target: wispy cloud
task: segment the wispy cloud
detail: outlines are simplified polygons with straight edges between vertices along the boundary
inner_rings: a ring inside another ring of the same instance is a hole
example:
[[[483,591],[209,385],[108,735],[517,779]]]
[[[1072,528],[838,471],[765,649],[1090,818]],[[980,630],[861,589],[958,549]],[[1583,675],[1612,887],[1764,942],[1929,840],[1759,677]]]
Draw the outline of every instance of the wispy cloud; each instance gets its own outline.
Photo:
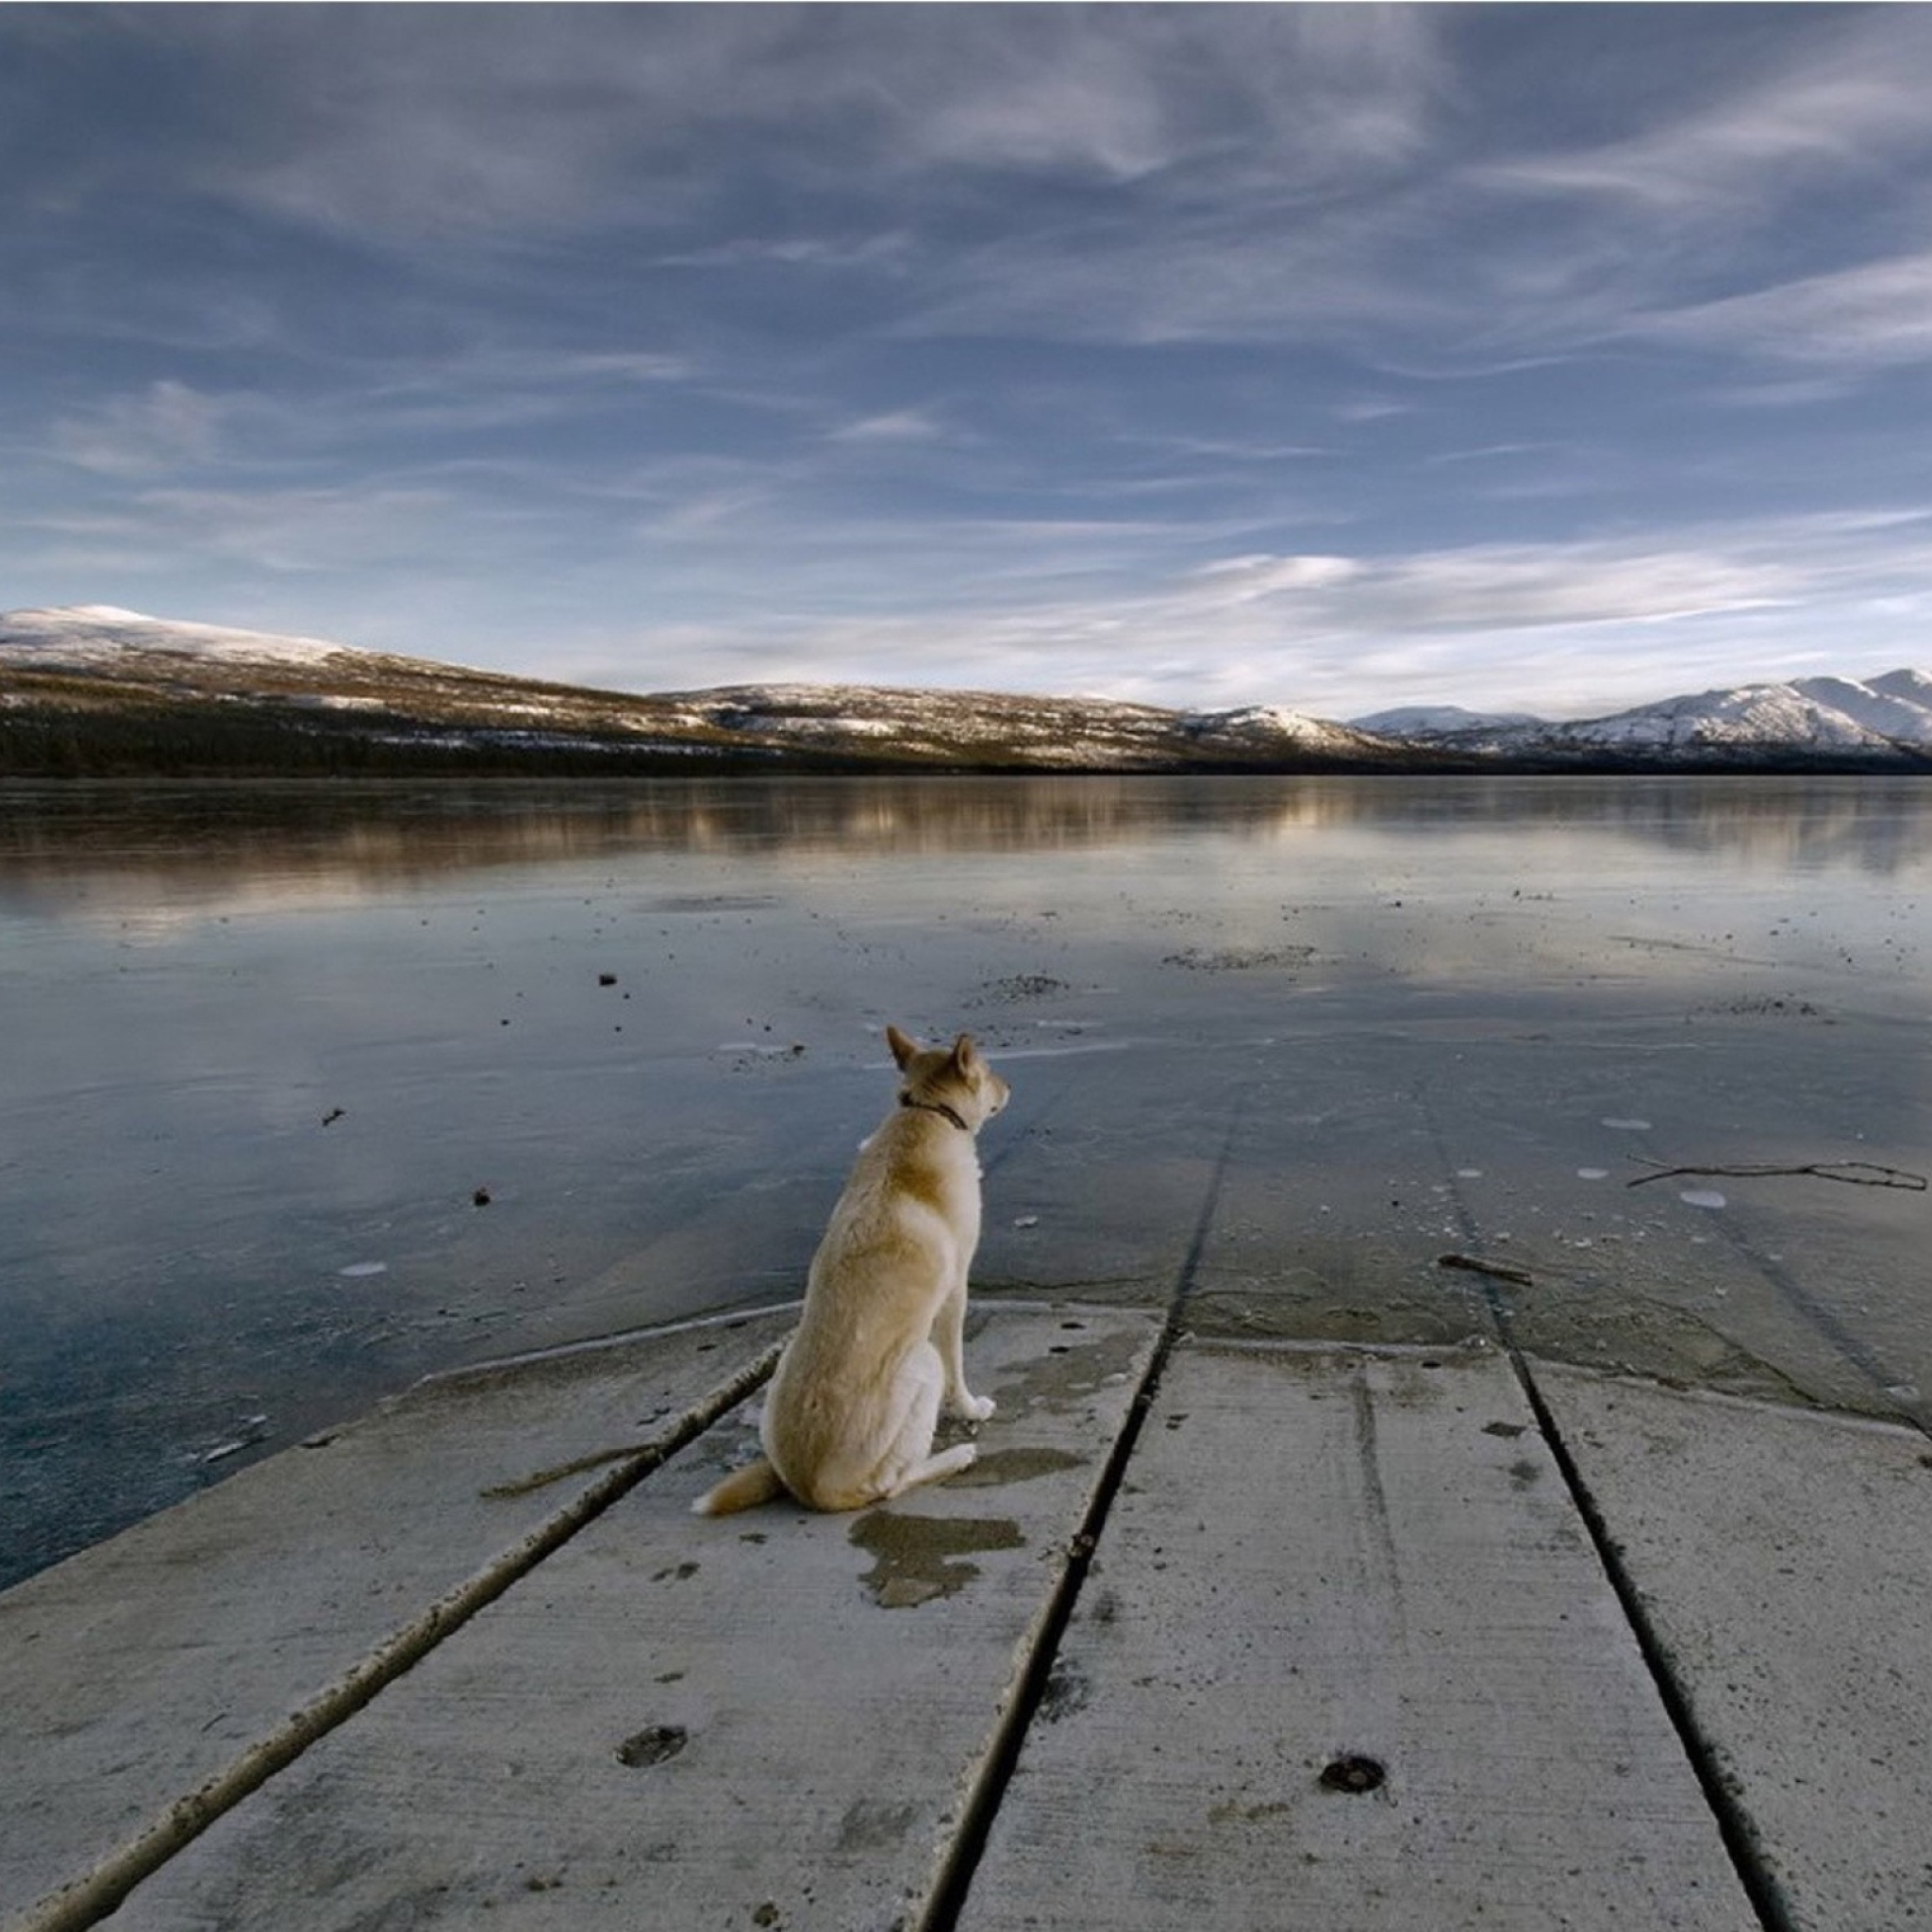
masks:
[[[1731,78],[1723,91],[1622,139],[1578,149],[1557,148],[1490,162],[1471,171],[1469,179],[1563,196],[1614,199],[1677,222],[1763,216],[1796,191],[1837,181],[1872,183],[1898,162],[1932,148],[1932,124],[1925,116],[1923,77],[1932,48],[1932,21],[1921,8],[1882,8],[1847,17],[1813,16],[1767,56],[1741,40]]]
[[[1830,365],[1842,369],[1879,368],[1932,361],[1932,254],[1919,252],[1654,315],[1633,325],[1633,332],[1709,348],[1743,349],[1768,359]]]
[[[968,86],[941,85],[935,111],[919,115],[914,150],[929,163],[965,161],[1006,172],[1070,169],[1116,182],[1142,181],[1170,171],[1255,172],[1281,190],[1306,191],[1363,167],[1400,166],[1422,149],[1442,74],[1433,22],[1414,8],[1274,8],[1200,16],[1191,8],[1150,8],[1110,17],[1056,8],[985,17],[971,52]],[[1169,185],[1179,199],[1200,195],[1202,180],[1197,174]]]
[[[123,27],[145,38],[159,59],[206,59],[234,79],[185,150],[198,188],[339,232],[403,238],[608,224],[661,231],[783,156],[807,191],[837,173],[894,182],[940,170],[1123,183],[1264,148],[1272,179],[1305,184],[1412,156],[1442,79],[1435,22],[1411,8],[860,8],[810,7],[584,9],[562,29],[545,9],[476,9],[450,25],[410,8],[358,8],[320,22],[302,9],[173,10]],[[777,235],[710,242],[668,258],[724,262],[756,249],[777,260],[826,260],[825,247]],[[106,186],[109,165],[65,178],[69,194]]]
[[[615,407],[644,406],[653,392],[683,385],[693,373],[690,358],[649,351],[557,352],[489,350],[463,353],[430,363],[392,366],[379,362],[359,373],[330,372],[325,384],[305,372],[305,387],[275,393],[205,391],[170,376],[130,391],[113,391],[47,418],[37,432],[16,427],[12,456],[19,462],[41,453],[79,470],[132,482],[198,472],[213,476],[251,474],[279,488],[293,469],[313,475],[353,464],[367,474],[432,463],[437,441],[551,429],[583,420],[608,421]]]
[[[1192,195],[1158,183],[1134,196],[1129,217],[1008,231],[964,255],[899,325],[916,333],[1031,331],[1072,340],[1135,343],[1352,341],[1396,371],[1487,374],[1518,358],[1593,353],[1623,339],[1657,339],[1680,307],[1688,288],[1710,306],[1709,329],[1733,319],[1717,305],[1765,296],[1765,313],[1823,322],[1825,300],[1868,304],[1870,321],[1847,315],[1839,341],[1905,354],[1894,312],[1908,297],[1917,258],[1889,258],[1897,242],[1865,210],[1932,157],[1932,125],[1922,105],[1932,57],[1932,13],[1889,8],[1848,21],[1807,19],[1767,52],[1735,61],[1716,90],[1615,141],[1464,154],[1441,106],[1441,44],[1410,48],[1415,85],[1389,89],[1388,112],[1401,129],[1379,155],[1349,143],[1345,193],[1321,194],[1291,142],[1257,137],[1223,166],[1204,161],[1216,192]],[[1820,287],[1807,314],[1765,273],[1800,241],[1812,249],[1856,250],[1868,226],[1870,258],[1841,288]],[[1778,354],[1774,323],[1759,330],[1737,311],[1735,344]],[[1480,74],[1461,83],[1479,99]]]
[[[1832,659],[1818,625],[1885,590],[1903,624],[1932,608],[1932,508],[1544,544],[1493,545],[1384,556],[1233,556],[1177,574],[1148,589],[946,610],[828,621],[775,613],[724,632],[685,625],[676,635],[737,678],[825,676],[842,680],[1046,689],[1178,705],[1278,702],[1334,715],[1371,708],[1381,694],[1499,705],[1525,698],[1566,714],[1604,711],[1734,675],[1740,642],[1758,653],[1765,675],[1823,670]],[[665,638],[647,634],[636,645],[645,664],[665,648]]]
[[[897,444],[927,442],[944,440],[949,432],[931,412],[915,408],[880,413],[842,425],[829,433],[830,441],[851,444]]]
[[[136,393],[110,396],[78,412],[56,419],[49,433],[52,449],[59,458],[81,468],[115,476],[147,476],[208,463],[218,455],[225,426],[241,406],[235,400],[206,395],[178,381],[160,379]]]
[[[736,236],[725,242],[655,257],[653,265],[661,268],[736,269],[773,267],[826,270],[874,269],[897,264],[911,244],[911,238],[902,229],[847,239],[805,235],[777,237]]]
[[[1368,693],[1581,704],[1895,638],[1928,595],[1907,389],[1932,353],[1932,11],[1923,8],[1147,7],[0,8],[0,85],[10,167],[0,227],[0,558],[24,600],[149,606],[396,641],[406,621],[455,655],[660,685],[708,681],[715,667],[1109,690],[1183,703],[1265,698],[1332,709]]]

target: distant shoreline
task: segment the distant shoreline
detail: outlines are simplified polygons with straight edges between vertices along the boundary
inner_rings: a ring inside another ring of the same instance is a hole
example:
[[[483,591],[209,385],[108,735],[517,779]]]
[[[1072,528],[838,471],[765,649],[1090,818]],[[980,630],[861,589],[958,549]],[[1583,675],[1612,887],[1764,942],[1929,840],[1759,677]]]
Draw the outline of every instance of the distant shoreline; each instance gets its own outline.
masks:
[[[265,782],[294,780],[602,781],[758,776],[888,777],[1374,776],[1932,776],[1932,757],[1909,752],[1816,752],[1791,746],[1728,746],[1670,751],[1523,756],[1440,752],[1424,746],[1377,758],[1313,753],[1293,757],[1056,760],[1040,748],[959,758],[922,750],[854,750],[748,744],[737,746],[472,731],[430,734],[397,721],[386,732],[276,720],[211,705],[181,706],[165,720],[117,713],[75,717],[17,705],[0,715],[0,781]]]
[[[1844,774],[1932,773],[1932,675],[1901,669],[1864,682],[1828,677],[1687,694],[1603,718],[1561,723],[1510,714],[1399,708],[1350,724],[1272,705],[1179,708],[1107,698],[828,683],[725,685],[641,695],[566,685],[302,640],[175,623],[100,607],[0,613],[0,776],[181,778],[319,776],[591,779],[745,775],[1406,775]]]

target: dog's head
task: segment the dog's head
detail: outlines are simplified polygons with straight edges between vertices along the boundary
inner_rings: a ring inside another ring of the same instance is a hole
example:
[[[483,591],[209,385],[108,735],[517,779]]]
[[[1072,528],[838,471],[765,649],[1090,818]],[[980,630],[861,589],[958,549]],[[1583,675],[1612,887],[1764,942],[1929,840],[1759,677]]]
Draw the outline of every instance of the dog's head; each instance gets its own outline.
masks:
[[[951,1111],[970,1129],[974,1129],[1003,1108],[1009,1096],[1008,1084],[991,1068],[969,1035],[961,1033],[950,1048],[925,1048],[892,1025],[887,1028],[888,1041],[902,1074],[901,1100]]]

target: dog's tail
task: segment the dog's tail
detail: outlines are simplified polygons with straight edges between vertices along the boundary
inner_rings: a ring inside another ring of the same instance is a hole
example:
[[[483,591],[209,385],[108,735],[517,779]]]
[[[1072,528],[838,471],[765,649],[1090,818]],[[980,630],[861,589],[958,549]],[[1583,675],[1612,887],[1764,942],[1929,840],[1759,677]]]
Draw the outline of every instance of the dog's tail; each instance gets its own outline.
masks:
[[[775,1499],[786,1492],[785,1486],[770,1460],[761,1457],[727,1476],[691,1505],[692,1512],[712,1517],[734,1513]]]

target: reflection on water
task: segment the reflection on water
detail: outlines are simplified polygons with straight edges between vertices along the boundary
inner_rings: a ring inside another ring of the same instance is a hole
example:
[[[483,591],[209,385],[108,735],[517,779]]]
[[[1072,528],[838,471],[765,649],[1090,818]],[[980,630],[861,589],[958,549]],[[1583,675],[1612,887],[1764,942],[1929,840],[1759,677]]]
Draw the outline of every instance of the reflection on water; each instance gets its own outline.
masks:
[[[1823,1398],[1908,1405],[1932,1378],[1919,1197],[1738,1199],[1719,1215],[1661,1190],[1611,1199],[1633,1157],[1932,1162],[1924,897],[1932,874],[1932,783],[1858,780],[739,779],[620,786],[363,784],[0,787],[0,1581],[24,1574],[440,1364],[716,1307],[789,1298],[853,1146],[891,1091],[881,1027],[971,1028],[1014,1066],[1015,1099],[988,1150],[997,1185],[982,1274],[1051,1291],[1170,1281],[1218,1159],[1229,1211],[1203,1264],[1220,1297],[1320,1280],[1349,1332],[1437,1334],[1435,1254],[1478,1241],[1516,1241],[1538,1285],[1523,1322],[1568,1307],[1558,1353],[1593,1319],[1632,1361],[1633,1310],[1669,1302],[1671,1335],[1713,1337]],[[1848,1301],[1834,1328],[1793,1310],[1815,1264]],[[1704,1374],[1719,1347],[1665,1365]]]
[[[1218,841],[1297,842],[1310,836],[1450,840],[1504,826],[1513,838],[1663,846],[1765,872],[1853,868],[1884,876],[1924,867],[1932,857],[1932,781],[1857,779],[847,779],[478,786],[341,781],[263,786],[0,785],[0,896],[52,910],[85,887],[91,898],[245,898],[308,882],[319,896],[402,889],[451,871],[537,865],[627,853],[849,855],[1053,854],[1208,835]]]

